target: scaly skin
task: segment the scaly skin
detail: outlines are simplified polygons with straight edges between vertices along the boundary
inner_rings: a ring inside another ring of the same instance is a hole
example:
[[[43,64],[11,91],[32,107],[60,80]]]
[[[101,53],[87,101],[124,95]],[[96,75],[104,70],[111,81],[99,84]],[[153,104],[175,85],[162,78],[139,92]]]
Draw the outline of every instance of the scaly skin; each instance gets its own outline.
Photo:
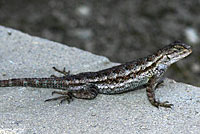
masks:
[[[134,89],[141,86],[145,85],[147,93],[148,98],[151,104],[156,107],[164,107],[169,108],[173,105],[168,103],[168,101],[164,102],[161,102],[155,99],[155,95],[154,91],[159,82],[170,65],[189,55],[192,52],[191,47],[179,41],[175,41],[169,45],[159,50],[155,53],[146,57],[142,58],[116,66],[103,70],[96,72],[88,72],[80,73],[75,75],[71,75],[69,71],[67,73],[64,68],[63,72],[54,67],[53,69],[58,72],[63,74],[63,77],[59,77],[53,76],[49,78],[21,78],[5,80],[0,80],[0,87],[22,86],[27,87],[46,88],[50,88],[59,89],[63,91],[55,91],[51,94],[59,94],[62,96],[46,100],[49,101],[61,99],[61,103],[66,100],[69,102],[73,100],[73,98],[84,99],[93,99],[99,94],[97,93],[104,94],[114,94],[126,92]]]

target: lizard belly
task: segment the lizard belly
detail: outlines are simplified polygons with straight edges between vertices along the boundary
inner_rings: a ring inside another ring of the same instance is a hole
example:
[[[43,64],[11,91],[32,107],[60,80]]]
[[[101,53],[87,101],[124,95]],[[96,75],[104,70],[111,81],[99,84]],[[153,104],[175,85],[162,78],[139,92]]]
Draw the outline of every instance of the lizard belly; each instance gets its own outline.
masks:
[[[110,84],[112,83],[107,84],[103,83],[105,84],[101,84],[95,85],[98,87],[99,91],[99,93],[106,94],[110,94],[121,93],[129,91],[134,89],[147,83],[149,79],[146,77],[142,77],[144,78],[136,79],[130,79],[122,82],[116,83]]]

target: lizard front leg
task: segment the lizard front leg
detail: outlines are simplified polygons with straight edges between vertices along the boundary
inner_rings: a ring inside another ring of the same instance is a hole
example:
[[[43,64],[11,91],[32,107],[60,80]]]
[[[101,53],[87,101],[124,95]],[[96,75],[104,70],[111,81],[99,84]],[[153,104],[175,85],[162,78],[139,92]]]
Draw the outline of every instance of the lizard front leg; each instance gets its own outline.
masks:
[[[155,99],[155,92],[154,92],[156,85],[157,87],[158,81],[157,83],[158,79],[157,80],[156,76],[153,76],[149,81],[147,85],[146,91],[147,93],[148,99],[152,105],[158,108],[160,105],[160,107],[171,108],[172,105],[173,107],[173,104],[169,104],[169,102],[167,101],[163,102],[159,102],[161,101]]]

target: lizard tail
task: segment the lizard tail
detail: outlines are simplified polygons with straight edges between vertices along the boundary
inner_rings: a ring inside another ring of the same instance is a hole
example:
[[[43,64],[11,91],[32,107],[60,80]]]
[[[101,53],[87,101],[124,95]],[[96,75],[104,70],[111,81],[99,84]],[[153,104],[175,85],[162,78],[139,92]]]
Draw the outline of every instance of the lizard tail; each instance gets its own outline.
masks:
[[[0,87],[11,87],[16,86],[29,87],[44,88],[57,88],[59,87],[64,83],[60,82],[59,82],[52,78],[18,78],[16,79],[0,80]]]

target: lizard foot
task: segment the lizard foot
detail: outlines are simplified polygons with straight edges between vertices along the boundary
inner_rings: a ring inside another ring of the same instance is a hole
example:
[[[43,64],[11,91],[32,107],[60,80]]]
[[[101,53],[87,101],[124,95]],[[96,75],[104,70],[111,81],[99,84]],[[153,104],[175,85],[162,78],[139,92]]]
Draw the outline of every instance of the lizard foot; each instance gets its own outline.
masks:
[[[73,102],[73,95],[72,94],[68,92],[54,91],[53,90],[52,95],[57,94],[64,95],[62,96],[61,96],[49,99],[45,100],[45,102],[50,101],[58,100],[61,99],[60,103],[61,105],[64,101],[68,101],[68,105],[72,100]]]
[[[55,78],[59,77],[55,75],[50,75],[50,77]]]
[[[60,70],[55,67],[52,67],[55,71],[64,75],[65,76],[66,76],[70,75],[70,71],[67,71],[67,73],[64,66],[63,70]],[[52,75],[50,76],[52,77],[56,77],[58,76]]]
[[[170,108],[174,105],[172,103],[171,105],[168,101],[162,102],[158,101],[155,101],[151,102],[152,105],[158,108],[161,107]]]

